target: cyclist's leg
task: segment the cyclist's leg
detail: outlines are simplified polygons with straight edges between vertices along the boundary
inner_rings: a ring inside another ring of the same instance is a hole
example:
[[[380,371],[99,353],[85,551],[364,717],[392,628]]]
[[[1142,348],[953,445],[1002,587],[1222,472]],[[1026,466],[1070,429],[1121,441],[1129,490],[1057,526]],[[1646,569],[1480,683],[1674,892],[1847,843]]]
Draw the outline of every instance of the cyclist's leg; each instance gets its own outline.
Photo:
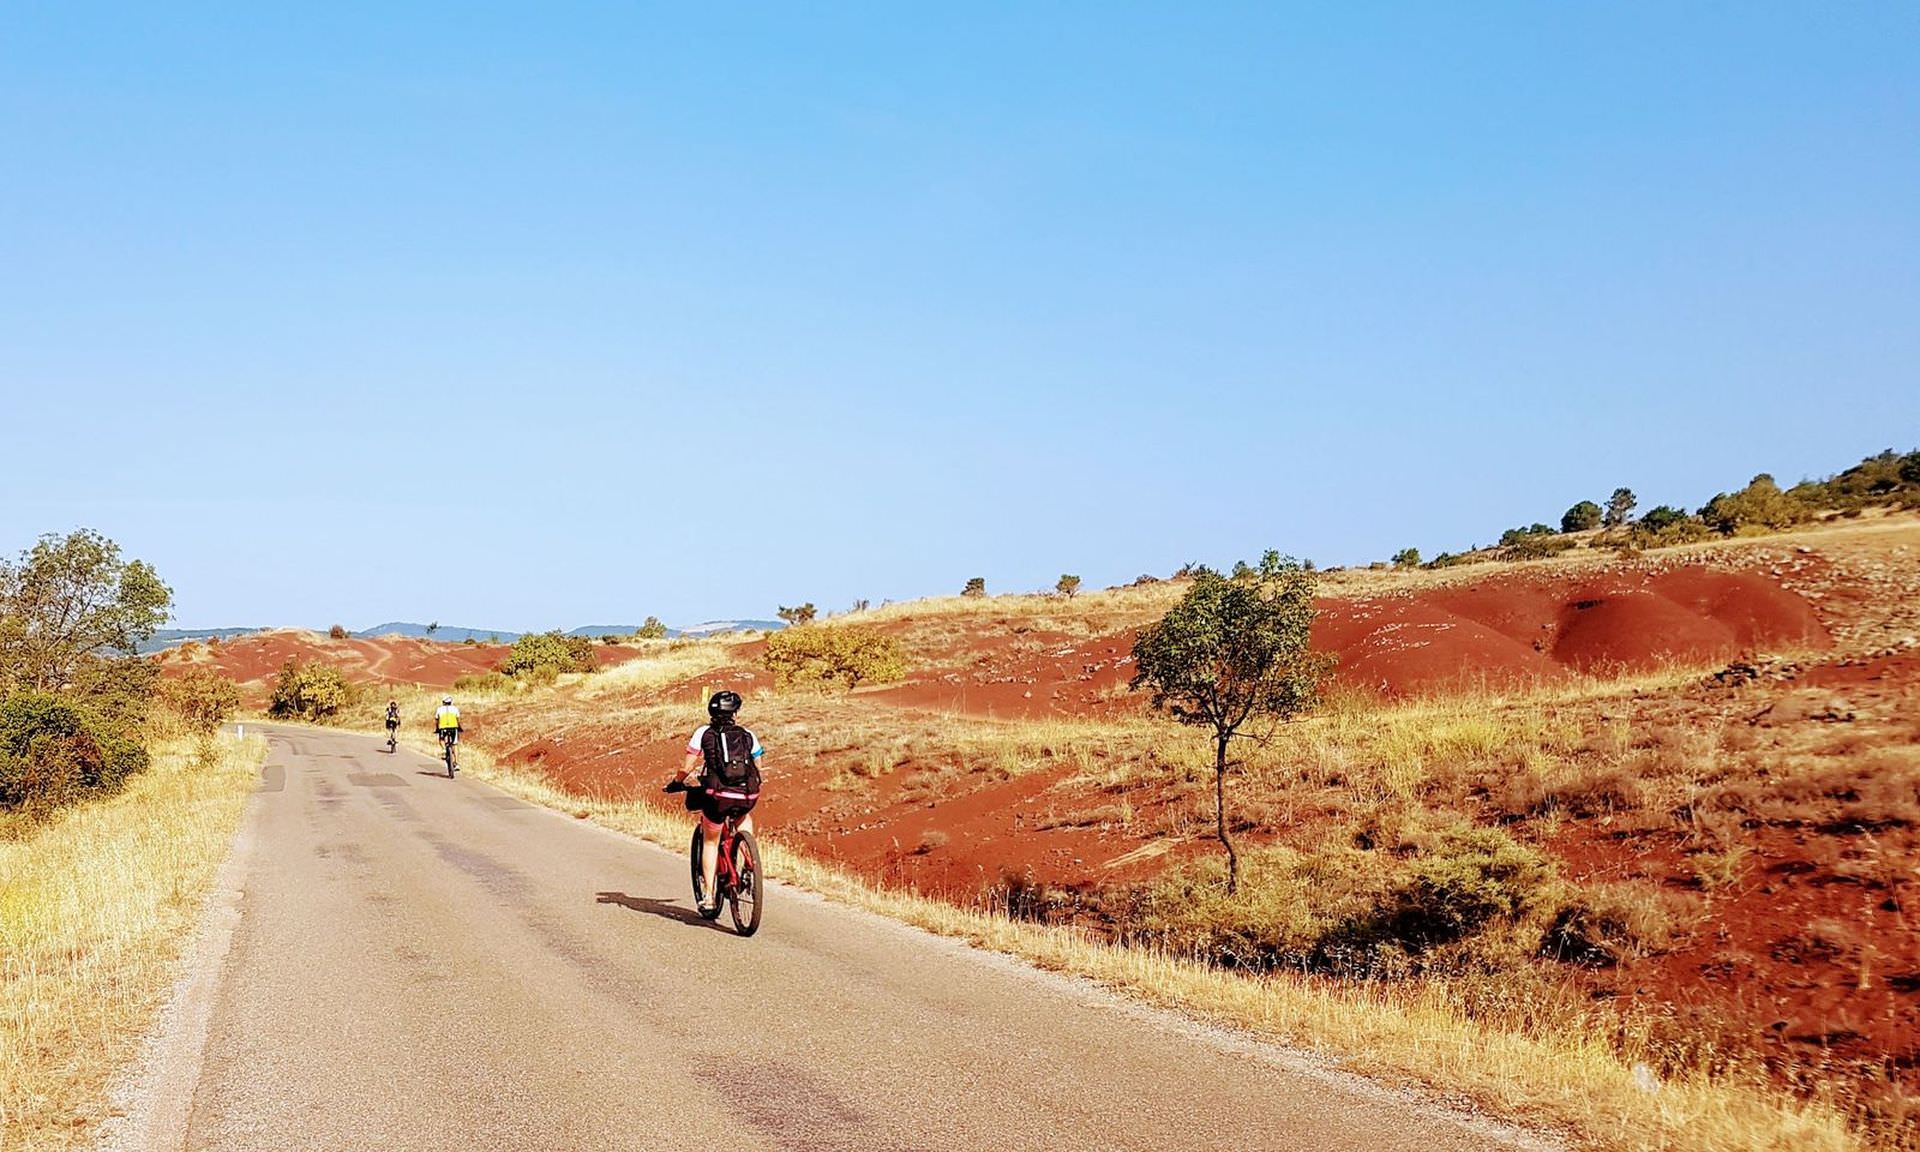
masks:
[[[707,818],[704,811],[701,816],[701,830],[703,841],[702,861],[703,877],[703,891],[707,894],[709,906],[717,901],[717,871],[721,826]]]

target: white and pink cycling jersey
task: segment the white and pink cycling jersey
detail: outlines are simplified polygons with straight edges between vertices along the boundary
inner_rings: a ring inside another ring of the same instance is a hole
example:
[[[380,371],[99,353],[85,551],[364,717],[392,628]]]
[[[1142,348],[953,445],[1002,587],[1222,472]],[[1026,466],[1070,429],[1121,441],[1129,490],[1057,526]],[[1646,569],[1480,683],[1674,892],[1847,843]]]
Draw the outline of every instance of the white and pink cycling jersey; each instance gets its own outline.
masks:
[[[751,742],[750,755],[755,758],[764,756],[764,750],[760,743],[750,730],[739,726],[727,729],[727,733],[738,732]],[[702,739],[712,726],[703,724],[693,732],[686,750],[688,754],[699,755],[702,751]]]

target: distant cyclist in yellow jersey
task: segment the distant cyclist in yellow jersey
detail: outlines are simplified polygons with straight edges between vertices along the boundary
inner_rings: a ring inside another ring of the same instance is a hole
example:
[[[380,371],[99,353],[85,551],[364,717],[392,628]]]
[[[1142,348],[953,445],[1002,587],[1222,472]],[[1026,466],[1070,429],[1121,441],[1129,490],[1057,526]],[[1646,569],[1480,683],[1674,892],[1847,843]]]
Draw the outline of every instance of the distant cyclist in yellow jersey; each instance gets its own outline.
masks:
[[[457,741],[461,726],[459,709],[454,705],[451,695],[443,696],[441,706],[436,710],[435,719],[436,733],[441,740]]]

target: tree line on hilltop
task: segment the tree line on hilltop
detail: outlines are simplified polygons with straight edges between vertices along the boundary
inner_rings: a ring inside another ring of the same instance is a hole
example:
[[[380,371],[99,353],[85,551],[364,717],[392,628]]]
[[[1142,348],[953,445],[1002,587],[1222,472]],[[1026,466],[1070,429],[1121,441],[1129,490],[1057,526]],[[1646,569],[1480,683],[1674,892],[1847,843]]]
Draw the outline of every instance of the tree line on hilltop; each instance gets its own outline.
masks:
[[[1920,508],[1920,449],[1902,454],[1889,449],[1823,480],[1806,480],[1783,490],[1773,476],[1762,472],[1737,491],[1719,493],[1695,510],[1663,504],[1636,515],[1639,499],[1629,487],[1616,488],[1604,505],[1591,500],[1578,501],[1561,515],[1558,528],[1542,521],[1506,530],[1495,545],[1423,559],[1417,548],[1402,549],[1388,561],[1393,567],[1430,569],[1495,560],[1530,560],[1554,555],[1583,546],[1635,550],[1666,547],[1711,539],[1779,532],[1820,519],[1856,517],[1871,508]]]

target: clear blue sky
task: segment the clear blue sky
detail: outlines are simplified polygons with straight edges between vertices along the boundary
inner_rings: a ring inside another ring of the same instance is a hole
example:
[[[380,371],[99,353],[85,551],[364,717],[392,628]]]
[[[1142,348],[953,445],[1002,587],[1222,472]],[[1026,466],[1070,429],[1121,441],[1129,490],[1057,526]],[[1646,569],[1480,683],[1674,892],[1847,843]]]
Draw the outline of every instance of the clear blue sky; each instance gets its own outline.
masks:
[[[1789,481],[1920,441],[1920,8],[1912,4],[1032,5],[332,4],[295,17],[256,3],[105,6],[68,0],[0,14],[0,551],[83,524],[108,532],[174,585],[181,625],[371,623],[398,617],[504,629],[767,614],[778,602],[846,603],[951,591],[976,574],[998,591],[1048,586],[1064,570],[1097,585],[1277,548],[1330,564],[1466,546],[1628,483],[1648,504],[1696,503],[1765,469]]]

